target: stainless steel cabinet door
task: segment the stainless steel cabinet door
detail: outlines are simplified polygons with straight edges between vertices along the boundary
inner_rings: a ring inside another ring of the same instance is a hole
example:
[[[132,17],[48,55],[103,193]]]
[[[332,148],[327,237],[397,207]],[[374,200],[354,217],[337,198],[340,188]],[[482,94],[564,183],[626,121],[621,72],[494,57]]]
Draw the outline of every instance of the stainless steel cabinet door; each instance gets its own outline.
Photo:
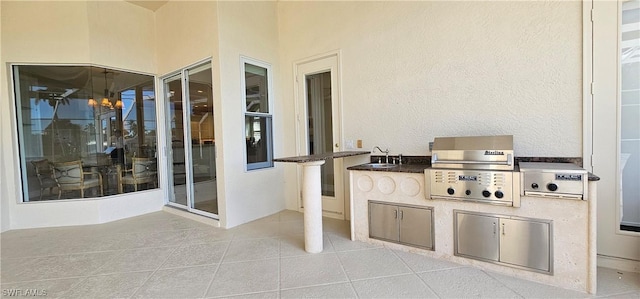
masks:
[[[433,248],[432,235],[432,210],[428,209],[405,207],[399,207],[400,223],[400,243],[403,243],[428,248]]]
[[[487,260],[498,261],[499,255],[499,239],[497,234],[498,224],[498,218],[494,217],[460,213],[456,213],[456,220],[457,228],[455,234],[456,255],[464,255]]]
[[[370,237],[373,238],[398,242],[399,238],[398,219],[398,207],[391,205],[369,202],[369,227]]]
[[[550,227],[549,223],[522,220],[508,219],[500,219],[500,261],[505,263],[532,268],[544,271],[550,271]]]

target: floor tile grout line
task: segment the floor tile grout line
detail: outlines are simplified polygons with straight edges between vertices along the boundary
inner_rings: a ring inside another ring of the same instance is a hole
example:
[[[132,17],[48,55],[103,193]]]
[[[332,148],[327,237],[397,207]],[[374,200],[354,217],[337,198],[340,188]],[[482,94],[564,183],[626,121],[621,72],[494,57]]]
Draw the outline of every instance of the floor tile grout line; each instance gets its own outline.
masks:
[[[287,288],[283,288],[282,291],[287,291],[303,289],[317,287],[330,286],[335,285],[346,284],[350,284],[350,282],[348,281],[340,281],[338,282],[320,283],[321,284],[307,285],[299,286]]]
[[[353,284],[353,282],[347,273],[339,253],[335,252],[337,258],[342,271],[346,278],[351,289],[356,296],[356,298],[360,298],[360,296],[355,288]],[[330,235],[328,235],[328,239],[335,251],[335,246],[333,241]]]
[[[277,268],[278,266],[277,273],[277,278],[278,276],[277,283],[277,297],[280,298],[281,296],[281,287],[282,283],[281,281],[281,277],[282,265],[281,267],[282,261],[282,242],[280,239],[278,243],[279,247],[278,249],[279,255],[279,257],[277,263]]]
[[[28,283],[40,282],[51,281],[61,280],[70,279],[82,279],[90,277],[87,275],[81,275],[79,276],[73,276],[57,278],[53,278],[41,279],[34,280],[16,281],[4,282],[0,284],[0,286],[2,285],[6,286],[7,285],[19,284]]]
[[[430,285],[419,276],[413,268],[409,266],[405,260],[397,254],[396,250],[391,249],[387,248],[387,250],[392,251],[390,252],[403,263],[423,284],[425,286],[437,297],[440,298],[440,297]]]
[[[506,284],[501,281],[494,276],[491,271],[488,271],[483,269],[479,269],[479,270],[492,279],[497,282],[501,285],[510,290],[522,298],[526,298],[526,296],[517,291],[518,290],[513,289]]]
[[[124,250],[128,250],[126,249],[114,249],[112,250],[91,251],[87,251],[79,252],[62,254],[46,255],[41,255],[29,256],[19,257],[1,258],[0,260],[9,261],[7,260],[27,259],[42,258],[55,257],[59,257],[72,255],[83,254],[91,254],[98,253],[115,252]]]
[[[146,246],[138,247],[123,248],[106,250],[87,251],[83,251],[63,254],[46,255],[42,255],[28,256],[20,257],[0,258],[0,260],[6,260],[27,259],[39,258],[54,257],[67,256],[71,255],[86,254],[102,253],[122,251],[135,250],[147,249],[160,248],[165,248],[178,246],[179,247],[183,245],[165,245],[163,246],[156,246],[144,247]],[[188,245],[202,244],[204,243],[195,243]],[[218,242],[217,240],[212,242],[205,242],[208,243]],[[219,241],[224,241],[223,239]]]
[[[89,274],[88,276],[90,276],[94,274],[107,265],[111,261],[123,255],[126,250],[120,250],[120,253],[117,254],[110,259],[106,262],[101,265]]]
[[[30,280],[33,281],[54,280],[63,279],[67,279],[83,277],[88,277],[100,268],[107,264],[110,260],[114,258],[114,257],[108,259],[101,264],[93,271],[83,275],[64,277],[55,277],[42,279]],[[56,258],[65,257],[69,258],[78,254],[64,254],[66,255],[62,255],[50,256]],[[12,283],[19,283],[30,282],[28,281],[17,281],[13,282],[9,282]],[[47,257],[38,257],[38,259],[42,259]],[[118,250],[113,251],[117,252]],[[22,273],[24,272],[19,272]]]
[[[75,283],[70,286],[69,289],[65,290],[60,296],[60,298],[63,298],[73,290],[76,289],[76,288],[90,278],[88,277],[90,276],[85,276],[80,278],[78,282]]]
[[[226,248],[222,255],[218,264],[208,284],[202,297],[203,298],[205,298],[209,292],[210,289],[222,264],[222,262],[224,258],[228,251],[228,250],[231,245],[232,241],[229,241]]]
[[[181,246],[176,246],[176,247],[172,252],[168,254],[164,261],[146,278],[132,293],[133,294],[127,298],[133,298],[148,281],[159,271],[162,267],[180,247]]]

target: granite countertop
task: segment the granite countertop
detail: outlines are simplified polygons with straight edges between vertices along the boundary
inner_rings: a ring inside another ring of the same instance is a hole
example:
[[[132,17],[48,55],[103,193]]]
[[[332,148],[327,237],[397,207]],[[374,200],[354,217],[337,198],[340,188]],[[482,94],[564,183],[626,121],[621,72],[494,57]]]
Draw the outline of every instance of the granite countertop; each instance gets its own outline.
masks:
[[[301,156],[287,157],[274,159],[273,161],[278,162],[284,162],[301,163],[318,161],[330,159],[349,157],[353,156],[369,154],[371,153],[368,151],[344,151],[342,152],[336,152],[321,154]]]
[[[350,170],[371,171],[393,172],[404,173],[424,173],[424,170],[431,168],[431,164],[406,164],[398,165],[394,167],[384,168],[376,168],[372,167],[368,162],[367,164],[363,164],[349,167],[346,169]],[[599,177],[594,174],[589,172],[588,175],[588,181],[599,181],[601,177]],[[515,172],[519,171],[519,167],[516,167]]]
[[[375,168],[367,164],[358,165],[349,167],[346,169],[351,170],[376,171],[392,172],[413,173],[424,173],[424,170],[431,167],[431,165],[423,164],[406,164],[396,165],[395,167],[385,168]]]

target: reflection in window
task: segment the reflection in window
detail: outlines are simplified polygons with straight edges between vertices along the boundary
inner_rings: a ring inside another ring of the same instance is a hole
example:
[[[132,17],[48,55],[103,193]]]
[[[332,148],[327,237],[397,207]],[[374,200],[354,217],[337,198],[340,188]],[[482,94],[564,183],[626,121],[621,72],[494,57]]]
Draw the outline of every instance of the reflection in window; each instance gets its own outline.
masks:
[[[19,139],[24,201],[96,197],[157,187],[156,152],[156,120],[154,78],[150,76],[87,66],[56,66],[14,65],[12,69],[19,128]]]
[[[620,149],[621,190],[622,204],[620,230],[640,232],[640,120],[640,1],[634,0],[632,1],[624,1],[621,6],[621,32],[619,45],[620,49],[620,70],[621,74],[620,89],[620,136],[621,140]]]
[[[245,111],[245,143],[247,170],[273,167],[272,156],[272,118],[269,107],[269,86],[270,74],[268,66],[253,62],[249,63],[243,61],[244,73]]]

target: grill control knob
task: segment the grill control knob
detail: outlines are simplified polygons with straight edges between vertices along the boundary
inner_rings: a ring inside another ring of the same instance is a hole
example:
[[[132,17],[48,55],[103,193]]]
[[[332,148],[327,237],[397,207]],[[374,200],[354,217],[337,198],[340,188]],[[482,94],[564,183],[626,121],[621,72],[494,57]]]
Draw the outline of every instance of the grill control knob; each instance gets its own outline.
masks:
[[[558,188],[557,184],[551,183],[550,182],[547,186],[547,189],[551,191],[556,191]]]
[[[447,193],[450,195],[452,195],[456,192],[455,191],[454,189],[450,187],[450,188],[447,189]]]
[[[499,190],[494,193],[494,194],[496,198],[500,198],[499,199],[504,197],[504,193],[501,191]]]
[[[471,195],[471,190],[466,190],[465,193],[467,195]]]
[[[538,187],[540,186],[536,183],[532,183],[531,186],[531,188],[536,189],[540,188]]]
[[[491,192],[490,192],[486,190],[485,189],[482,193],[483,196],[485,197],[489,197],[491,196]]]

